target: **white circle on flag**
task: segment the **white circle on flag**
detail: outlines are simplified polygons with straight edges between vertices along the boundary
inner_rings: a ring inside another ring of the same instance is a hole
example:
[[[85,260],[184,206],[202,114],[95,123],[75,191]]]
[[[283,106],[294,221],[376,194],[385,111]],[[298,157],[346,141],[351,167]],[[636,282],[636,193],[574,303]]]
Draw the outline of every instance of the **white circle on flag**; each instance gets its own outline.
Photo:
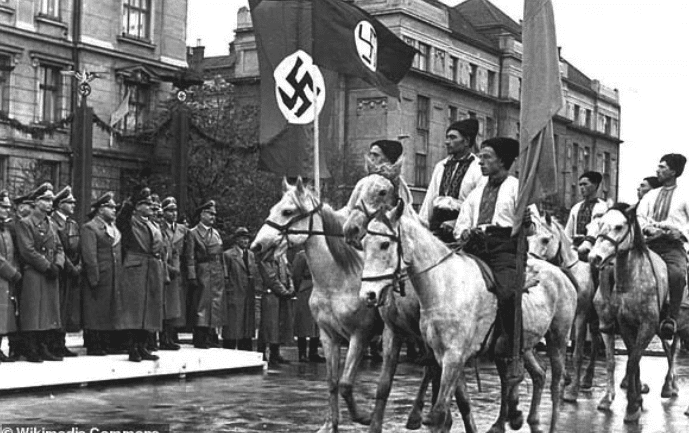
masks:
[[[378,49],[377,34],[375,28],[367,21],[361,21],[356,25],[354,34],[356,47],[360,59],[368,69],[375,72],[377,68],[377,53]]]
[[[275,95],[278,106],[286,120],[292,124],[307,124],[313,122],[315,117],[314,102],[319,115],[324,105],[326,96],[324,79],[320,69],[314,64],[311,56],[302,50],[298,50],[283,59],[274,70],[275,88]]]

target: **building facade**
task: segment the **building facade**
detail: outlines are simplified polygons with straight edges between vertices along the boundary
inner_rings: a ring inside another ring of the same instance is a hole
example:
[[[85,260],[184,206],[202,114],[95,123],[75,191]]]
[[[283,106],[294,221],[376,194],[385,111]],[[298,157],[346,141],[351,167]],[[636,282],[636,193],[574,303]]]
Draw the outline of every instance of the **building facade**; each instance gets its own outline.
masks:
[[[415,204],[421,203],[434,165],[447,155],[444,145],[445,130],[453,120],[476,117],[480,125],[478,142],[497,135],[518,138],[519,126],[522,45],[520,25],[487,0],[468,0],[452,8],[434,0],[356,0],[355,4],[369,11],[396,34],[419,51],[412,68],[400,84],[400,100],[387,96],[359,80],[342,77],[338,91],[339,123],[337,134],[344,171],[363,166],[363,158],[371,141],[384,138],[400,139],[405,144],[405,165],[403,175],[412,188]],[[567,209],[579,200],[577,185],[579,175],[588,170],[598,170],[604,175],[601,196],[615,200],[617,196],[620,140],[620,106],[618,92],[587,76],[561,56],[561,70],[565,104],[554,120],[558,168],[560,172],[558,194],[545,204],[553,208]],[[238,14],[238,24],[230,55],[203,59],[202,47],[192,48],[190,54],[198,67],[205,68],[207,78],[223,76],[258,101],[258,66],[256,48],[249,11],[244,7]]]
[[[12,194],[20,194],[34,187],[38,182],[48,180],[58,186],[73,182],[73,153],[70,139],[73,114],[80,100],[77,94],[77,81],[69,71],[97,72],[99,77],[89,83],[92,90],[86,101],[100,122],[93,124],[92,197],[108,190],[120,191],[127,178],[134,177],[153,160],[155,145],[151,140],[139,139],[141,131],[150,126],[152,114],[171,96],[172,85],[162,80],[186,66],[186,35],[187,1],[139,0],[0,0],[0,127],[0,188],[8,188]],[[113,126],[117,134],[111,134],[111,115],[120,107],[119,114],[126,114]]]

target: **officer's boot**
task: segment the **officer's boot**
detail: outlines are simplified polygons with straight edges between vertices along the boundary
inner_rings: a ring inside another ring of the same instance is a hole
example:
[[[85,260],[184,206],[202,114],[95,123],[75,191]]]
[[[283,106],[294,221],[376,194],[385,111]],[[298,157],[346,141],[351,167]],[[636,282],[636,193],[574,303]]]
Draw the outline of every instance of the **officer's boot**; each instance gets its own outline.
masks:
[[[308,358],[310,362],[320,363],[324,363],[326,361],[324,357],[318,354],[319,338],[317,337],[309,337],[309,356]]]

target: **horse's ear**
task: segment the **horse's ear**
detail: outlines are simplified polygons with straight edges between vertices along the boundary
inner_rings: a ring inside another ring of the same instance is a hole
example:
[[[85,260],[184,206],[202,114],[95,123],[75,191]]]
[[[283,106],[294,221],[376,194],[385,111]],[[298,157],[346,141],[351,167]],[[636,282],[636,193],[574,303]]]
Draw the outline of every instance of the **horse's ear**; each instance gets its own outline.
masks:
[[[394,178],[398,178],[401,176],[401,172],[404,165],[404,157],[402,154],[394,164],[392,164],[390,173]]]
[[[284,193],[289,189],[290,185],[288,182],[286,177],[283,177],[282,184],[282,192]]]
[[[552,218],[550,212],[545,212],[545,220],[548,226],[552,225]]]
[[[303,193],[304,191],[304,184],[302,179],[300,175],[297,179],[296,185],[296,189],[299,194]]]
[[[400,219],[404,212],[406,204],[405,204],[404,200],[400,199],[397,203],[396,207],[393,209],[391,221],[396,221]]]

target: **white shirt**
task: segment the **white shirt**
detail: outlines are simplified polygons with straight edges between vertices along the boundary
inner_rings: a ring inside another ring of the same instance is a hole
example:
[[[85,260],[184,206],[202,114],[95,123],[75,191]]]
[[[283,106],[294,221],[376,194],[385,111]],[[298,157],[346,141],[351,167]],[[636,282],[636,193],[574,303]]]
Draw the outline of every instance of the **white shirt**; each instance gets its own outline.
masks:
[[[452,156],[448,156],[435,165],[429,185],[422,205],[419,212],[419,216],[424,223],[428,225],[432,216],[435,201],[439,194],[441,183],[446,162],[450,160]],[[467,170],[461,184],[459,194],[457,199],[450,197],[446,198],[451,201],[452,209],[457,210],[461,209],[462,204],[468,196],[478,185],[480,181],[484,178],[479,165],[479,158],[475,155],[471,154],[474,158]]]
[[[490,225],[502,227],[513,227],[518,195],[519,182],[516,177],[509,175],[500,186],[497,197],[495,210]],[[455,239],[459,239],[464,231],[477,227],[481,201],[488,178],[486,176],[480,183],[468,196],[462,205],[459,216],[456,222],[453,234]]]
[[[655,204],[659,194],[663,187],[654,189],[648,192],[641,200],[637,208],[637,215],[639,223],[642,229],[649,226],[653,226],[661,228],[674,228],[680,231],[688,241],[689,239],[689,189],[678,183],[671,200],[667,220],[659,222],[654,220],[653,217]]]
[[[576,232],[577,226],[577,220],[579,211],[584,201],[582,200],[573,206],[570,212],[569,217],[567,223],[565,227],[565,233],[568,237],[571,242],[577,234]],[[598,197],[597,201],[592,210],[592,220],[597,218],[603,215],[608,210],[608,206],[606,202],[599,198]]]

